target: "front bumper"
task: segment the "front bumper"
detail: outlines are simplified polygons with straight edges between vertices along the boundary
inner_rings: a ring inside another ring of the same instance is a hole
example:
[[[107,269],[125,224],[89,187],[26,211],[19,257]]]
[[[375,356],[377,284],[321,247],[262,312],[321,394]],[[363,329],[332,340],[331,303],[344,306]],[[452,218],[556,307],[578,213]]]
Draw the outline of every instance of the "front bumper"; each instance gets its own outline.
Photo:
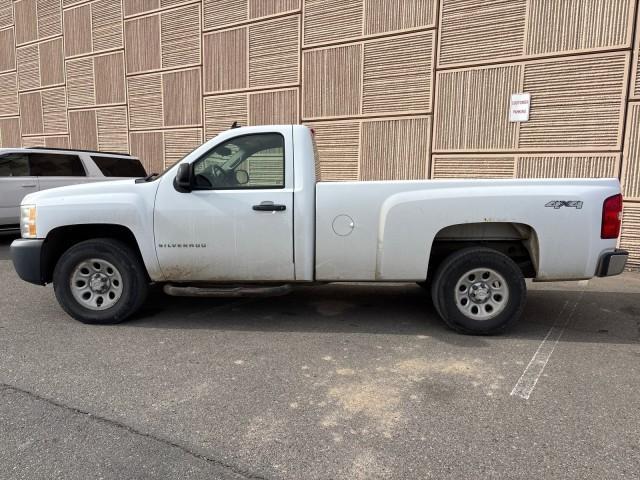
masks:
[[[603,254],[600,259],[596,272],[596,276],[601,277],[613,276],[621,274],[623,272],[628,259],[629,253],[624,250],[617,249],[613,251]]]
[[[28,282],[39,285],[44,285],[42,270],[42,251],[44,240],[40,239],[19,239],[12,242],[10,249],[13,263],[16,271],[21,279]]]

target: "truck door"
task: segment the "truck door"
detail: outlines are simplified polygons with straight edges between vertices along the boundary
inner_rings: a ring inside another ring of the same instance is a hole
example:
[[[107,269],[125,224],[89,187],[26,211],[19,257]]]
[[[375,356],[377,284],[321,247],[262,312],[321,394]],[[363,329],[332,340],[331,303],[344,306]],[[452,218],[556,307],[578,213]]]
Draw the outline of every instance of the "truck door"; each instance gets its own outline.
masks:
[[[193,190],[187,193],[178,191],[174,183],[177,167],[161,178],[154,211],[155,242],[159,263],[167,280],[224,282],[233,281],[288,281],[294,279],[293,244],[293,188],[291,135],[284,130],[276,132],[267,130],[231,138],[217,145],[191,163],[193,170]]]

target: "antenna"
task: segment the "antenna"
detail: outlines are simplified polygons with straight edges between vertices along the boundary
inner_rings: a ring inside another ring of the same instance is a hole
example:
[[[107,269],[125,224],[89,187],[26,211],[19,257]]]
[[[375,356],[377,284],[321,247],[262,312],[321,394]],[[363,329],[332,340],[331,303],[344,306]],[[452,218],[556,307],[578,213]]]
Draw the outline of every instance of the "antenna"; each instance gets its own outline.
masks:
[[[238,121],[234,121],[231,127],[231,129],[240,128],[241,126]]]

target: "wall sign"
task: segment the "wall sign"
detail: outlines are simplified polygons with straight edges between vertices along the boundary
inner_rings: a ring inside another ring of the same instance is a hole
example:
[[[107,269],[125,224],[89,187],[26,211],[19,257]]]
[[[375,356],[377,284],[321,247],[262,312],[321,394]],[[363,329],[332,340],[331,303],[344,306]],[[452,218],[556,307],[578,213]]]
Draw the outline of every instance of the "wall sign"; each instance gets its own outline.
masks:
[[[525,122],[529,121],[530,112],[530,108],[531,98],[529,93],[521,93],[517,94],[511,94],[510,111],[510,122]]]

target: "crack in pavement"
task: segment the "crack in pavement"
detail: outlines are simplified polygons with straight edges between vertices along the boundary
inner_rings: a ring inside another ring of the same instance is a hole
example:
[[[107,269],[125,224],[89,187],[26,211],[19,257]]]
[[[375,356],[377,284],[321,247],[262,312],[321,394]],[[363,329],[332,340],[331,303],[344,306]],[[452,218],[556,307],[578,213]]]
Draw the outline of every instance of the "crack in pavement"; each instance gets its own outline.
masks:
[[[123,429],[132,434],[150,439],[180,450],[185,453],[208,463],[228,470],[232,473],[240,476],[248,480],[270,480],[266,477],[260,476],[221,461],[193,451],[184,446],[165,438],[137,430],[132,427],[121,422],[97,415],[90,412],[75,408],[45,397],[30,391],[11,385],[0,383],[0,392],[5,391],[12,391],[24,394],[36,399],[80,415],[84,415],[103,423]]]

